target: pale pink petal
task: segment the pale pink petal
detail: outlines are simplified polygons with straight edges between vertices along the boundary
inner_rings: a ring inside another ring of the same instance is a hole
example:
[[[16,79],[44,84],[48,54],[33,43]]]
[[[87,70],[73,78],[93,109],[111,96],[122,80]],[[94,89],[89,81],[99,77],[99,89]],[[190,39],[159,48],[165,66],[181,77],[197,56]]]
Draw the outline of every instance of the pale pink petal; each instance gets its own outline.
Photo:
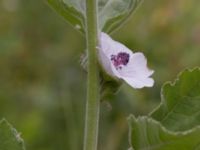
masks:
[[[100,50],[99,50],[98,54],[99,56],[99,60],[101,63],[103,67],[103,68],[109,75],[114,76],[115,76],[112,70],[111,65],[112,65],[109,58],[105,55],[104,51]]]
[[[102,49],[107,56],[108,57],[110,58],[112,54],[113,55],[114,55],[120,52],[123,52],[132,53],[132,51],[122,44],[118,42],[113,40],[111,37],[106,34],[102,32],[100,36],[100,45],[101,51]]]
[[[152,75],[154,71],[149,69],[148,69],[147,65],[147,61],[144,55],[142,54],[144,53],[136,52],[138,53],[133,53],[130,58],[129,63],[120,70],[118,70],[119,74],[124,77],[142,78],[144,78],[148,77]]]
[[[114,77],[116,77],[123,80],[128,83],[128,84],[134,88],[152,87],[154,83],[154,82],[153,78],[148,77],[152,75],[154,71],[148,69],[147,65],[147,61],[143,53],[136,52],[138,53],[133,53],[132,51],[122,44],[118,42],[111,39],[107,34],[103,33],[100,34],[99,56],[100,62],[101,62],[103,67],[108,74]]]
[[[135,79],[130,77],[123,77],[123,81],[124,79],[128,84],[134,88],[138,88],[136,89],[140,88],[147,87],[152,87],[154,84],[154,80],[151,78],[145,78],[142,80]]]

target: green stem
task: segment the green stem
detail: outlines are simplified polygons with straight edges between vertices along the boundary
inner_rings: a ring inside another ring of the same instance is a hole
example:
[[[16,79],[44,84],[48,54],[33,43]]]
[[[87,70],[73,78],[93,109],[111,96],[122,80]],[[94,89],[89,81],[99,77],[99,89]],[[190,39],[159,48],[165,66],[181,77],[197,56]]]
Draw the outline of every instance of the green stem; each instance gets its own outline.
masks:
[[[97,148],[98,134],[99,114],[100,107],[99,92],[99,77],[98,60],[97,55],[98,35],[97,14],[97,1],[95,0],[86,0],[86,28],[87,42],[88,64],[88,68],[87,97],[86,110],[85,127],[84,146],[84,150],[96,150]]]

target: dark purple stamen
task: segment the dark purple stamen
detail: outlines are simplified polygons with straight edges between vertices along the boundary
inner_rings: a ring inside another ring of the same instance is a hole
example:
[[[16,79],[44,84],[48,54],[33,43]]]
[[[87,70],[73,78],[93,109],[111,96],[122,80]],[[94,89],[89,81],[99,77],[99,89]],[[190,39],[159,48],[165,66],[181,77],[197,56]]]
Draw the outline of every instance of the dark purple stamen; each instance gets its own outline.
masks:
[[[120,69],[121,71],[122,68],[122,64],[123,66],[127,65],[127,64],[129,61],[129,57],[130,57],[128,53],[122,52],[121,52],[116,55],[111,55],[111,60],[113,64],[117,70]]]

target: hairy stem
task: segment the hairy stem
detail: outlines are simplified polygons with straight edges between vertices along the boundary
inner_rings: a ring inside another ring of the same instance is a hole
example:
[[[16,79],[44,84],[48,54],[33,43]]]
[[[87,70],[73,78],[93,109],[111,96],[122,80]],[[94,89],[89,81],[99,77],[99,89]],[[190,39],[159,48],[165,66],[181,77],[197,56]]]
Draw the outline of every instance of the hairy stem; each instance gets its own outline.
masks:
[[[88,70],[87,89],[87,93],[86,112],[85,125],[84,146],[84,150],[96,150],[97,148],[98,134],[99,114],[100,105],[99,94],[99,74],[97,54],[98,37],[97,16],[97,1],[95,0],[86,0],[86,33],[87,43],[88,63]]]

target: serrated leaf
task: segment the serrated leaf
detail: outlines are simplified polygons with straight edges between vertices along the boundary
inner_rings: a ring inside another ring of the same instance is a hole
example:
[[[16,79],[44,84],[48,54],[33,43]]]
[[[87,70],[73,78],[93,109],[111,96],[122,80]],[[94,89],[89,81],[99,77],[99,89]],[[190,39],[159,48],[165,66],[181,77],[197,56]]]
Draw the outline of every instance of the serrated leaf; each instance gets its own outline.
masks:
[[[20,137],[20,135],[8,122],[4,119],[0,121],[0,150],[25,150],[24,146],[24,142],[23,141]]]
[[[84,7],[84,3],[83,5],[84,0],[83,1],[81,0],[47,0],[48,4],[61,16],[65,18],[64,19],[70,23],[73,27],[82,32],[84,32],[85,25],[84,24]]]
[[[197,68],[193,70],[186,70],[181,73],[175,81],[174,83],[168,82],[164,85],[162,89],[161,96],[162,97],[160,106],[151,113],[151,117],[160,122],[168,129],[172,131],[182,131],[190,129],[198,125],[200,125],[200,69],[198,68]]]
[[[98,1],[99,11],[99,28],[105,32],[111,32],[118,28],[121,24],[125,22],[129,17],[136,9],[142,1],[143,0],[100,0]]]
[[[136,120],[134,116],[130,116],[128,120],[129,120],[129,129],[130,137],[129,141],[131,146],[130,150],[181,150],[199,150],[200,148],[200,127],[195,128],[192,130],[185,132],[174,133],[169,131],[163,127],[160,123],[150,118],[146,117],[140,117]]]

